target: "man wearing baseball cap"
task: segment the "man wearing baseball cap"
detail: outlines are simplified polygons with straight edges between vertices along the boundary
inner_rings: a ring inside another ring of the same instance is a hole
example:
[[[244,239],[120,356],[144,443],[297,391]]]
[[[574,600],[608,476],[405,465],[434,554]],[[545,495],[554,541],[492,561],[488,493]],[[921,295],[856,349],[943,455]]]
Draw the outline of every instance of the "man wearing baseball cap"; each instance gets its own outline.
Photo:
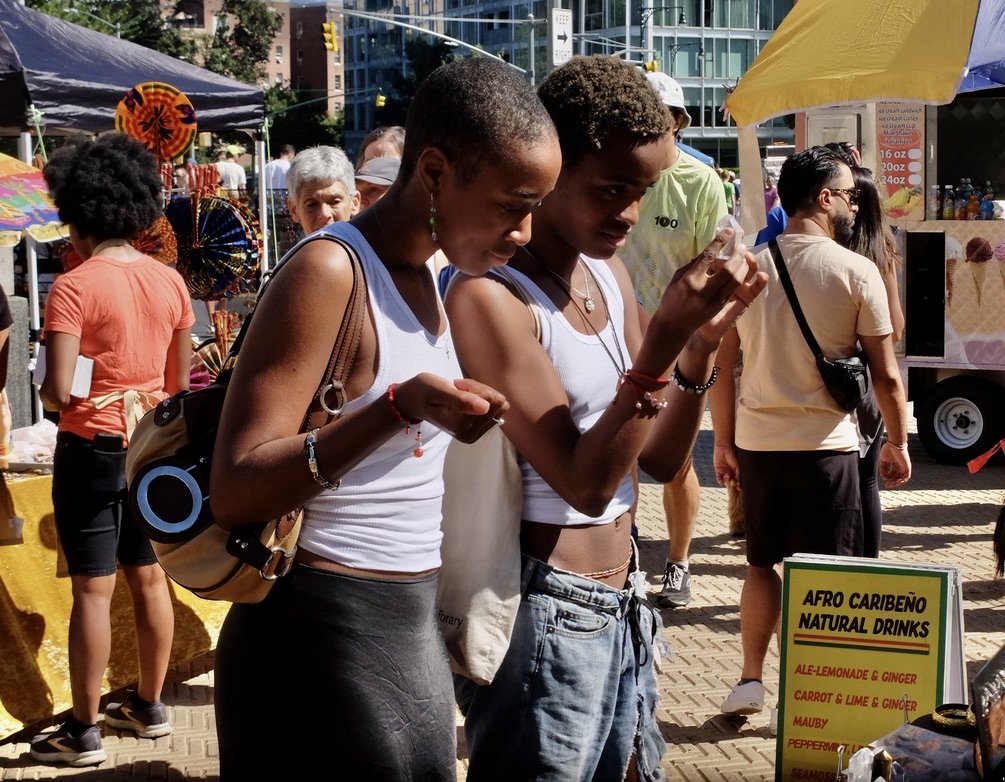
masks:
[[[661,72],[647,72],[646,77],[675,118],[675,130],[668,138],[672,161],[643,199],[639,217],[619,255],[632,277],[637,297],[647,312],[652,313],[677,269],[698,255],[714,237],[716,224],[727,212],[723,184],[714,169],[677,147],[677,135],[692,123],[685,106],[682,88],[676,80]],[[678,475],[663,487],[663,501],[669,541],[662,586],[655,603],[662,607],[685,607],[692,597],[688,555],[700,504],[700,486],[690,458]]]
[[[382,197],[397,177],[401,161],[399,157],[387,156],[367,159],[355,173],[356,186],[360,196],[360,207],[358,211],[362,212]]]

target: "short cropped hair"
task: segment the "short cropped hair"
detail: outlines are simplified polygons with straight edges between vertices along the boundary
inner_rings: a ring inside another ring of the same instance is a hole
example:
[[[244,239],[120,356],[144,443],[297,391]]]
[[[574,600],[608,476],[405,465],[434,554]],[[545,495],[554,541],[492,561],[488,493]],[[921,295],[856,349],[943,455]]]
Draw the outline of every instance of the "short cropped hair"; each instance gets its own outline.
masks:
[[[456,60],[438,67],[420,85],[408,109],[405,140],[399,179],[406,183],[415,171],[420,154],[428,147],[439,148],[457,168],[461,182],[472,180],[484,165],[498,165],[512,158],[519,150],[555,138],[555,128],[547,112],[528,81],[512,67],[498,60],[481,57]]]
[[[840,176],[842,165],[847,165],[834,151],[823,146],[815,146],[789,156],[782,164],[777,186],[779,199],[785,214],[791,217],[801,210],[810,207],[816,200],[823,188]]]
[[[354,167],[342,149],[331,146],[315,146],[297,153],[291,162],[286,178],[288,195],[294,201],[299,199],[302,189],[307,185],[319,185],[326,187],[336,182],[342,183],[350,196],[356,191]]]
[[[554,121],[559,135],[564,166],[577,163],[587,153],[599,151],[607,139],[615,134],[624,134],[640,143],[649,143],[672,131],[673,125],[672,114],[648,81],[641,70],[616,57],[605,55],[575,56],[550,73],[539,86],[538,94]]]
[[[368,146],[377,141],[381,140],[385,140],[391,143],[397,150],[399,158],[403,153],[405,137],[405,128],[401,126],[396,125],[394,126],[380,126],[373,129],[365,135],[359,149],[357,156],[356,165],[357,169],[362,165],[364,154]]]
[[[74,226],[81,236],[102,241],[112,238],[133,239],[152,224],[162,208],[164,185],[157,161],[142,143],[120,133],[110,133],[93,140],[74,140],[54,152],[44,169],[43,174],[62,222]]]

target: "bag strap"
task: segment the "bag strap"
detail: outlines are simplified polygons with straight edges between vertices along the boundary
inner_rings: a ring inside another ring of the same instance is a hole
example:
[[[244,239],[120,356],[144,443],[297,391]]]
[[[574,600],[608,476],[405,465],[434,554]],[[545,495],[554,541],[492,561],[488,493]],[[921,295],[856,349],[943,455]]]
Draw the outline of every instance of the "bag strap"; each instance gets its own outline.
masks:
[[[334,236],[319,235],[307,241],[323,239],[337,243],[344,249],[349,257],[353,274],[353,281],[348,303],[325,371],[305,414],[300,431],[305,432],[323,425],[340,414],[346,400],[345,386],[360,345],[366,316],[367,286],[358,253],[348,242]],[[239,353],[254,313],[253,309],[246,317],[238,334],[222,363],[228,368]],[[258,293],[257,300],[261,301],[269,283],[294,255],[292,250],[274,268]]]
[[[769,248],[782,285],[789,300],[792,309],[805,340],[813,353],[815,357],[823,354],[809,327],[798,300],[785,263],[776,241],[772,239],[769,243]]]

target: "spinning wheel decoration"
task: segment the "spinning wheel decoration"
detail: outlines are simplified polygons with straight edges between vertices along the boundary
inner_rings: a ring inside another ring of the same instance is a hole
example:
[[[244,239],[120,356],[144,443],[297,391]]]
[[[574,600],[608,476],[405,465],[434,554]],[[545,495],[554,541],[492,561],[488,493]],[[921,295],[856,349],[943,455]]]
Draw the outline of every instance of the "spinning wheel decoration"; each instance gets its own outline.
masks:
[[[260,233],[257,222],[251,213],[231,201],[216,196],[201,198],[178,198],[169,203],[165,213],[177,236],[178,246],[177,268],[185,280],[193,298],[201,300],[216,300],[239,290],[238,283],[257,273],[261,252]]]
[[[178,245],[174,230],[168,219],[162,214],[155,219],[154,223],[136,238],[132,243],[137,250],[167,265],[172,265],[177,262],[178,254]]]
[[[128,91],[117,107],[115,118],[116,129],[140,141],[161,161],[169,161],[183,153],[192,143],[197,131],[196,115],[192,104],[184,94],[173,86],[160,82],[146,82],[137,85]]]

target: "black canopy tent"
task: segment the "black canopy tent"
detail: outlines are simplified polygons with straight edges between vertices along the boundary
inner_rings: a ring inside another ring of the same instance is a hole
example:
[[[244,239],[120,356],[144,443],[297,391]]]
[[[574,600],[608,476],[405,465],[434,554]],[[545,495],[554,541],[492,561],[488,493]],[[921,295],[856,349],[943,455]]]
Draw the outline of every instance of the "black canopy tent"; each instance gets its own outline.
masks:
[[[27,116],[30,105],[42,113],[42,121],[49,131],[103,132],[111,129],[117,104],[131,87],[147,81],[167,82],[183,92],[194,105],[199,130],[259,129],[264,121],[264,96],[261,88],[245,84],[150,49],[24,7],[15,0],[0,0],[0,127],[18,132],[32,126]]]
[[[15,0],[0,0],[0,135],[20,136],[20,157],[30,163],[32,146],[30,131],[35,128],[35,116],[46,134],[62,135],[75,132],[98,133],[113,130],[116,107],[128,90],[141,83],[155,81],[168,83],[185,94],[195,109],[198,130],[245,130],[253,132],[263,128],[265,117],[263,89],[239,82],[153,50],[27,8]],[[30,328],[37,330],[40,326],[37,265],[33,241],[27,240]],[[264,145],[259,136],[255,144],[260,179],[264,161]],[[263,247],[262,272],[268,270],[267,240]],[[36,392],[35,404],[37,417],[42,415]]]

